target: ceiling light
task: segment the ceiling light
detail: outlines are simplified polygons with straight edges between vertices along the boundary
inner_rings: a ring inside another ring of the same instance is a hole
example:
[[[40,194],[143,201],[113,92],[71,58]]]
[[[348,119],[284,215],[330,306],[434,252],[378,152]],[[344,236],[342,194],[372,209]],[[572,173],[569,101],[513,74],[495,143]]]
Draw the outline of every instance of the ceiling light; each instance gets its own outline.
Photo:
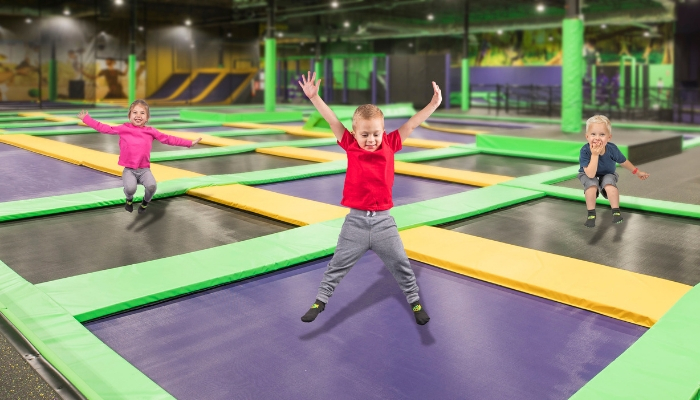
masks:
[[[607,25],[606,24],[602,24],[600,27],[602,28],[600,29],[606,29],[607,27]]]
[[[339,5],[338,1],[332,1],[331,3],[331,7],[334,8],[338,8],[339,6]]]
[[[230,32],[228,32],[227,35],[227,37],[231,38],[232,37],[232,33]]]
[[[411,48],[413,47],[413,43],[411,42],[409,42],[408,47],[412,47]]]
[[[357,50],[361,50],[362,48],[362,46],[361,45],[357,45],[356,48]]]
[[[190,43],[190,48],[193,49],[195,48],[195,44],[193,42],[191,45]]]
[[[428,20],[430,21],[434,20],[434,15],[432,14],[428,14],[427,17]]]
[[[27,24],[31,24],[32,23],[32,19],[30,18],[26,18],[25,21]]]
[[[190,19],[189,18],[184,21],[184,22],[186,26],[191,26],[192,23]]]
[[[503,31],[499,29],[498,31],[497,29],[497,33],[498,35],[502,35]]]
[[[67,7],[65,7],[63,11],[63,14],[67,16],[69,16],[71,13],[69,8]]]
[[[647,37],[651,36],[649,35],[651,34],[647,31],[648,32],[644,32],[644,36]]]
[[[346,28],[350,27],[350,23],[349,21],[345,21],[343,24],[344,27]]]
[[[114,1],[115,5],[119,6],[123,5],[123,0],[116,0]]]
[[[315,51],[315,47],[311,47],[310,50],[311,51]]]
[[[549,36],[548,40],[551,41],[555,40],[554,39],[552,36]]]
[[[138,29],[140,31],[144,31],[144,27],[143,26],[139,26]]]
[[[278,37],[282,38],[284,36],[283,32],[278,32],[277,35]]]
[[[543,4],[538,4],[536,8],[537,11],[541,13],[545,11],[545,5]]]

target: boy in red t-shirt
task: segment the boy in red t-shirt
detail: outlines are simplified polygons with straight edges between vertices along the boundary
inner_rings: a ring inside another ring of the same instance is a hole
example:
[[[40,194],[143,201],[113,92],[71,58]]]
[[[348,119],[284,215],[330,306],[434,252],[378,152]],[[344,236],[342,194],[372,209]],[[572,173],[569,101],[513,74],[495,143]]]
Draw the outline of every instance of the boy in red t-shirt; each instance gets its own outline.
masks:
[[[402,142],[437,109],[442,100],[440,88],[433,82],[434,95],[429,105],[412,117],[396,131],[385,134],[383,113],[375,106],[370,104],[359,106],[352,117],[353,132],[349,132],[318,94],[321,80],[316,81],[316,75],[309,72],[308,77],[302,76],[303,83],[299,83],[305,93],[330,126],[340,145],[347,153],[348,165],[341,204],[351,208],[342,227],[336,249],[322,280],[315,302],[302,318],[302,322],[312,322],[324,309],[336,286],[365,252],[371,249],[379,256],[397,281],[413,311],[416,321],[420,325],[426,324],[430,318],[420,304],[416,279],[405,251],[394,220],[388,211],[392,206],[392,189],[394,178],[394,153],[402,149]]]

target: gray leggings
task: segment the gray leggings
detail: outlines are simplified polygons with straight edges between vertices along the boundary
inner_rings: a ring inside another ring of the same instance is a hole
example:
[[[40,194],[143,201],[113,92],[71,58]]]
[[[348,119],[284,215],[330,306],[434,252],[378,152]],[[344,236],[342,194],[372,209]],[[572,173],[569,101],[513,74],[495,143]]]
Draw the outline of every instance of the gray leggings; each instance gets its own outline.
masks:
[[[150,202],[157,189],[156,181],[149,168],[142,168],[136,169],[128,168],[124,168],[122,176],[124,186],[124,190],[127,200],[132,201],[137,188],[137,184],[142,184],[145,188],[144,202]]]
[[[366,251],[371,249],[379,256],[398,283],[408,302],[412,303],[419,300],[418,289],[415,276],[405,251],[394,220],[388,210],[374,213],[355,209],[351,209],[342,226],[335,253],[329,264],[319,288],[317,299],[327,303],[337,285]]]

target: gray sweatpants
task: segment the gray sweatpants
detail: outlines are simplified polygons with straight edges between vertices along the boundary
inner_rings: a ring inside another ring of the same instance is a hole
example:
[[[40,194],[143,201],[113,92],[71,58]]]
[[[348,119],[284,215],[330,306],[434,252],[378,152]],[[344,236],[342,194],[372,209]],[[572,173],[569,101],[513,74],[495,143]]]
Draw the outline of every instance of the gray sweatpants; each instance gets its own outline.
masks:
[[[335,253],[329,264],[319,288],[317,299],[327,303],[337,285],[366,251],[371,249],[379,256],[398,283],[409,304],[419,300],[418,289],[415,276],[405,251],[394,220],[388,211],[369,212],[355,209],[351,209],[342,226]]]
[[[122,176],[124,188],[124,192],[126,196],[127,200],[131,201],[137,189],[137,184],[142,184],[145,188],[144,202],[150,202],[157,189],[156,181],[149,168],[142,168],[136,169],[128,168],[124,168]]]

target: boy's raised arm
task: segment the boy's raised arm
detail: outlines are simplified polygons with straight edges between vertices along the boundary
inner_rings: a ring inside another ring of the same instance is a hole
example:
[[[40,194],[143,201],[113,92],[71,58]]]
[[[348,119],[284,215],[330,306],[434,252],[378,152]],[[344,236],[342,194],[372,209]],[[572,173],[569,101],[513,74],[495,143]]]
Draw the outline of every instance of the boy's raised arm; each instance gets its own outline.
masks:
[[[298,81],[303,91],[330,126],[334,134],[338,141],[342,140],[343,135],[346,129],[334,113],[318,94],[321,80],[316,81],[316,72],[312,74],[308,71],[308,77],[302,75],[302,81]]]
[[[434,91],[433,97],[431,101],[427,106],[412,117],[404,124],[399,129],[399,133],[402,141],[406,140],[413,130],[426,120],[438,107],[441,103],[442,100],[441,91],[437,84],[433,81],[432,83]]]

